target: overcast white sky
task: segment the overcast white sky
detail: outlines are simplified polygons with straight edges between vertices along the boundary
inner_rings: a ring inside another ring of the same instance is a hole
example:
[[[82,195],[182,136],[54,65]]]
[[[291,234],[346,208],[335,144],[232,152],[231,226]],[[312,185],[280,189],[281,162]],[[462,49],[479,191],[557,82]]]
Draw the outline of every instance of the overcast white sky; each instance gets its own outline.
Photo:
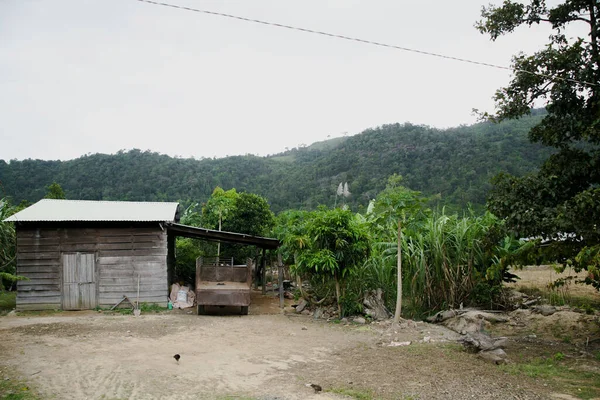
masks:
[[[337,136],[354,134],[386,123],[405,122],[445,127],[475,122],[471,109],[491,110],[494,91],[509,81],[509,72],[385,48],[142,3],[134,0],[1,0],[0,5],[0,159],[72,159],[87,153],[113,153],[119,150],[135,148],[186,157],[220,157],[247,153],[264,155]],[[512,55],[520,51],[531,53],[545,42],[549,31],[522,29],[493,43],[473,27],[483,4],[501,0],[309,0],[297,1],[265,0],[162,0],[172,3],[362,38],[417,49],[508,66]]]

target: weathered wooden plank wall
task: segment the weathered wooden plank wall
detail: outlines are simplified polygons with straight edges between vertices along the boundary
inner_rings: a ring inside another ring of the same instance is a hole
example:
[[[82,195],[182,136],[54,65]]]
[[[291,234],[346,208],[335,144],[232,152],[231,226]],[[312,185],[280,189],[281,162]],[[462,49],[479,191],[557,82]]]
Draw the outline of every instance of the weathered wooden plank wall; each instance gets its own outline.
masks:
[[[62,309],[62,267],[61,254],[79,252],[94,253],[96,257],[98,304],[102,307],[108,307],[117,303],[125,294],[134,301],[137,295],[138,273],[140,277],[140,302],[157,303],[166,307],[168,293],[167,268],[167,233],[158,227],[150,227],[114,228],[17,228],[17,273],[30,279],[26,281],[19,281],[17,285],[17,309]]]

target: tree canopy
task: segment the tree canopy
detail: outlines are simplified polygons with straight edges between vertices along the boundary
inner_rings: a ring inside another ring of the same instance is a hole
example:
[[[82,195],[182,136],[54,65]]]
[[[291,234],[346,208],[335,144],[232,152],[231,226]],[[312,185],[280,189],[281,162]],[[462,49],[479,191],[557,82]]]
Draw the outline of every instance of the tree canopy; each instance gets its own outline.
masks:
[[[86,200],[181,201],[184,206],[209,199],[215,187],[255,193],[267,198],[274,212],[290,209],[314,210],[320,205],[332,206],[343,203],[355,210],[365,210],[370,200],[386,187],[388,177],[395,173],[403,176],[403,184],[433,199],[434,203],[457,209],[471,205],[483,209],[490,184],[489,179],[502,170],[518,176],[536,170],[544,159],[555,151],[527,141],[527,130],[542,118],[542,111],[534,111],[531,116],[498,124],[488,122],[448,129],[438,129],[406,123],[383,125],[349,137],[337,138],[266,157],[248,155],[214,159],[184,159],[142,150],[122,151],[112,155],[94,154],[67,161],[22,160],[0,161],[0,179],[7,195],[17,204],[24,199],[34,203],[45,196],[47,186],[58,181],[69,198]],[[337,195],[337,189],[343,181],[342,195]],[[350,196],[343,196],[345,186]]]
[[[600,275],[597,270],[600,265],[600,228],[598,224],[600,213],[600,58],[598,38],[600,31],[598,23],[600,7],[595,0],[565,0],[551,7],[544,0],[532,0],[526,3],[505,0],[501,6],[484,7],[482,11],[483,20],[476,24],[479,30],[494,40],[513,31],[518,27],[546,23],[554,30],[546,46],[532,55],[518,54],[512,60],[513,77],[507,86],[498,90],[495,95],[496,113],[488,116],[496,122],[529,114],[532,107],[544,102],[547,113],[529,132],[530,140],[556,149],[556,153],[547,158],[538,172],[522,177],[501,174],[495,178],[488,204],[490,211],[506,219],[507,226],[520,236],[537,238],[542,245],[536,248],[540,259],[555,261],[589,271],[587,281],[600,289]],[[566,33],[573,24],[586,27],[586,36],[572,38]]]

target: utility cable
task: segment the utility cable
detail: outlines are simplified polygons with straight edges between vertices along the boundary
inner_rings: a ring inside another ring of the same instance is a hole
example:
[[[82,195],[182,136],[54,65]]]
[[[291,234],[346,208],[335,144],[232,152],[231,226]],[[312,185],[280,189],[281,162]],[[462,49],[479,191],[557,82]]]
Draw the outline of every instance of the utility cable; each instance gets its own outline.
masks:
[[[243,17],[235,15],[207,10],[199,9],[167,3],[150,0],[134,0],[144,3],[172,8],[222,17],[253,23],[299,31],[309,33],[371,45],[404,51],[445,59],[509,71],[514,71],[510,67],[451,56],[410,48],[394,45],[348,36],[294,26],[267,21]],[[598,84],[590,82],[577,80],[569,78],[556,77],[546,74],[519,69],[514,69],[515,72],[525,73],[545,78],[551,80],[556,80],[590,86],[598,86]]]

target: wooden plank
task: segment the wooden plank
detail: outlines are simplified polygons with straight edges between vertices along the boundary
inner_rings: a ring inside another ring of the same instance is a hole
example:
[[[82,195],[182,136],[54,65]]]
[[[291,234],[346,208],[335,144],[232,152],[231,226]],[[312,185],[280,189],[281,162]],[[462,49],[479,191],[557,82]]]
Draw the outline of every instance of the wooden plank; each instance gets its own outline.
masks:
[[[146,242],[139,242],[117,243],[98,243],[97,247],[99,251],[100,250],[108,250],[131,249],[136,249],[141,250],[139,249],[158,248],[165,248],[166,246],[165,242],[153,241],[148,241]]]
[[[94,243],[61,243],[60,248],[61,252],[95,252],[97,247],[97,245],[94,241]]]
[[[76,279],[77,271],[77,256],[76,252],[71,254],[63,254],[62,257],[63,264],[62,285],[62,301],[63,309],[67,310],[78,309],[79,297],[78,283]]]
[[[106,285],[102,285],[99,289],[100,293],[123,292],[137,292],[137,282],[134,284]],[[165,282],[144,285],[140,284],[140,293],[149,293],[158,291],[161,292],[168,292],[167,281],[163,281]]]
[[[167,250],[166,246],[162,248],[151,249],[133,250],[98,250],[98,257],[122,257],[145,256],[163,256],[166,263]]]
[[[58,271],[44,272],[36,271],[32,271],[26,272],[20,271],[19,274],[26,277],[30,279],[29,283],[33,280],[47,279],[58,280],[60,281],[60,274]]]
[[[25,230],[17,228],[17,232],[18,238],[56,238],[60,236],[60,231],[57,229],[43,229]]]
[[[58,244],[51,244],[37,245],[33,244],[29,245],[24,245],[20,243],[18,244],[17,253],[19,254],[37,252],[48,252],[57,251],[57,248]]]
[[[59,273],[60,271],[58,265],[51,265],[44,264],[40,265],[17,265],[17,275],[21,275],[33,273],[50,273],[54,272]]]
[[[132,234],[128,235],[118,234],[105,234],[97,236],[99,242],[106,243],[122,243],[133,242],[156,241],[162,241],[166,242],[166,236],[159,234]]]
[[[61,297],[60,295],[58,296],[48,296],[26,297],[17,297],[17,305],[20,304],[29,304],[44,303],[48,303],[61,304]]]
[[[49,310],[58,310],[62,309],[60,303],[56,304],[57,303],[50,303],[28,304],[21,304],[17,303],[16,308],[17,311],[26,311]]]
[[[20,285],[30,286],[39,285],[60,285],[60,279],[57,278],[59,277],[53,278],[46,278],[36,279],[35,277],[31,276],[25,276],[30,279],[28,280],[22,280],[17,282],[17,287],[20,287]]]
[[[61,292],[62,291],[58,290],[49,290],[47,291],[18,291],[17,294],[17,299],[44,297],[48,297],[59,296],[60,298]]]
[[[17,290],[20,291],[26,292],[27,291],[33,291],[37,292],[42,291],[59,291],[60,289],[60,285],[26,285],[26,281],[20,281],[17,286]],[[23,282],[22,286],[20,283]]]
[[[92,309],[96,307],[97,303],[97,293],[95,281],[95,255],[88,253],[78,253],[78,274],[80,303],[79,305],[80,309]]]
[[[146,262],[153,263],[162,263],[166,264],[166,256],[148,255],[143,256],[99,256],[97,263],[102,265],[125,264],[141,264]]]
[[[164,270],[159,271],[153,270],[139,270],[135,272],[131,271],[115,270],[109,270],[101,269],[99,276],[101,281],[104,281],[106,279],[115,279],[132,278],[135,274],[136,280],[138,275],[140,275],[141,279],[162,278],[166,281],[167,273],[165,266]]]
[[[46,252],[28,253],[18,254],[18,260],[37,259],[59,259],[61,254],[57,251],[52,251],[54,252]]]
[[[154,269],[159,270],[165,267],[164,262],[160,263],[161,262],[145,262],[143,263],[138,263],[116,264],[112,264],[106,265],[102,264],[103,268],[109,270],[115,270],[135,272],[137,271]]]
[[[18,259],[17,262],[17,267],[26,267],[31,266],[29,267],[42,266],[51,266],[55,267],[59,265],[60,265],[59,258],[55,259]]]

